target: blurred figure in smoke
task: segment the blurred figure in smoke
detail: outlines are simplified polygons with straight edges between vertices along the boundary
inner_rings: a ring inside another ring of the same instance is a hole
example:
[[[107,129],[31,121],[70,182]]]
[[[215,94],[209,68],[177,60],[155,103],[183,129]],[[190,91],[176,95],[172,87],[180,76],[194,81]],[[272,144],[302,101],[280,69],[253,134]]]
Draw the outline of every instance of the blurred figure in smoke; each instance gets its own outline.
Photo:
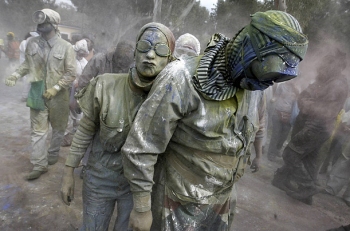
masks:
[[[117,217],[113,230],[128,230],[129,215],[133,206],[133,201],[129,184],[123,173],[121,150],[133,122],[135,116],[158,74],[172,58],[175,40],[171,31],[161,23],[148,23],[142,27],[137,36],[135,52],[131,49],[135,59],[135,66],[130,69],[128,74],[106,74],[98,76],[90,81],[90,83],[79,98],[79,102],[83,112],[83,116],[73,140],[69,155],[67,157],[61,192],[62,199],[68,206],[74,195],[74,176],[73,172],[86,152],[88,146],[92,141],[92,150],[90,154],[83,182],[83,226],[81,230],[107,230],[116,204],[117,206]],[[96,67],[104,67],[98,60],[105,64],[108,60],[111,64],[119,60],[112,60],[121,54],[114,55],[110,53],[103,59],[95,59]],[[110,66],[104,71],[120,70],[121,66]],[[124,61],[120,63],[125,68]]]
[[[288,195],[307,204],[312,204],[312,196],[319,191],[315,184],[318,172],[317,165],[317,158],[318,152],[322,144],[329,138],[332,131],[338,114],[342,109],[348,94],[348,86],[346,78],[341,74],[346,66],[346,54],[339,51],[335,54],[326,56],[322,59],[315,82],[308,86],[298,97],[298,106],[300,111],[297,117],[291,133],[291,139],[283,153],[284,165],[276,171],[272,184],[277,187],[286,191]],[[298,188],[295,188],[291,181],[297,184]]]
[[[286,82],[277,84],[277,87],[272,99],[271,100],[273,103],[274,109],[272,113],[272,121],[271,125],[272,127],[269,149],[267,153],[267,156],[270,161],[275,161],[276,157],[282,152],[283,145],[287,138],[292,126],[291,122],[293,106],[295,105],[297,96],[298,96],[299,92],[294,84],[294,80]]]
[[[29,31],[22,42],[21,42],[19,47],[20,53],[19,60],[21,65],[25,60],[25,52],[29,39],[39,36],[39,35],[37,32],[33,31],[30,32]],[[24,102],[26,102],[28,95],[28,94],[30,87],[30,77],[31,76],[27,75],[23,77],[24,86],[23,84],[22,96],[21,100]]]
[[[19,64],[17,63],[19,60],[20,56],[20,52],[19,48],[20,44],[15,38],[15,34],[12,32],[8,32],[7,35],[7,44],[4,46],[0,46],[0,48],[6,55],[10,62],[15,62],[15,64]]]
[[[88,61],[90,61],[93,57],[95,54],[94,44],[94,40],[92,35],[85,34],[81,37],[87,41],[87,43],[89,54],[84,58]]]
[[[84,58],[89,55],[88,46],[87,47],[87,42],[85,39],[81,39],[83,40],[77,41],[74,46],[73,44],[73,49],[75,50],[76,54],[76,78],[73,83],[72,86],[69,91],[70,91],[70,99],[69,104],[70,112],[68,124],[65,133],[61,146],[68,146],[68,145],[63,145],[68,142],[70,146],[72,138],[75,133],[82,115],[79,107],[77,101],[74,96],[75,94],[75,89],[77,81],[77,79],[81,75],[84,68],[87,65],[88,61]]]
[[[172,62],[159,74],[146,100],[142,105],[122,149],[123,157],[124,174],[129,181],[134,201],[134,207],[130,215],[130,227],[134,230],[205,230],[228,231],[232,223],[233,205],[231,195],[237,181],[243,174],[250,157],[250,149],[259,127],[259,118],[258,105],[262,95],[260,91],[278,82],[286,81],[297,76],[299,62],[303,59],[306,52],[308,41],[296,19],[287,13],[278,11],[257,12],[252,17],[251,23],[245,27],[231,40],[220,33],[213,35],[202,57],[190,57]],[[155,166],[160,155],[162,163]],[[152,189],[155,180],[155,188]]]
[[[200,52],[200,43],[196,37],[191,34],[187,33],[182,35],[176,40],[175,44],[174,57],[179,58],[180,58],[183,56],[198,56]]]
[[[327,181],[326,186],[324,192],[335,196],[345,187],[345,191],[342,197],[347,205],[350,207],[350,144],[349,140],[350,136],[350,111],[347,111],[342,118],[342,122],[340,126],[340,135],[339,135],[341,147],[341,151],[340,155],[331,170],[329,178]]]
[[[60,38],[58,28],[60,21],[60,15],[56,12],[50,9],[44,9],[33,13],[33,20],[37,24],[37,30],[40,34],[40,36],[30,39],[27,44],[25,60],[15,72],[4,81],[7,86],[14,86],[17,80],[25,75],[30,74],[32,79],[31,86],[27,101],[27,106],[30,107],[31,133],[32,149],[31,162],[34,166],[33,171],[26,176],[29,181],[38,178],[47,171],[48,165],[54,165],[58,160],[60,147],[67,124],[69,112],[69,93],[68,89],[75,78],[76,68],[75,53],[71,44]],[[52,135],[50,147],[46,150],[46,140],[49,129],[49,124],[51,124],[52,130]]]
[[[0,46],[0,48],[5,54],[9,61],[8,65],[6,66],[6,70],[5,75],[7,75],[11,73],[15,70],[19,63],[20,52],[19,49],[20,44],[15,37],[15,34],[12,32],[8,32],[7,35],[7,41],[6,45],[2,46]]]

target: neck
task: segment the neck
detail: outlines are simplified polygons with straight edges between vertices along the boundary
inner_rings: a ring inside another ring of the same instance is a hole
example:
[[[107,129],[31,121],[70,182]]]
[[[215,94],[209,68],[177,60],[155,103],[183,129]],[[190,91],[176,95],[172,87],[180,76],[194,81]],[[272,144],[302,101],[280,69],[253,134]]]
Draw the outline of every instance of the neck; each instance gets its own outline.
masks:
[[[52,30],[52,31],[46,34],[47,33],[44,34],[43,32],[41,35],[46,41],[50,40],[52,38],[56,35],[56,31],[54,30]]]
[[[131,71],[131,77],[130,81],[131,89],[136,92],[142,92],[144,93],[149,91],[152,86],[154,78],[146,78],[142,76],[139,75],[136,68],[133,68],[129,71]]]

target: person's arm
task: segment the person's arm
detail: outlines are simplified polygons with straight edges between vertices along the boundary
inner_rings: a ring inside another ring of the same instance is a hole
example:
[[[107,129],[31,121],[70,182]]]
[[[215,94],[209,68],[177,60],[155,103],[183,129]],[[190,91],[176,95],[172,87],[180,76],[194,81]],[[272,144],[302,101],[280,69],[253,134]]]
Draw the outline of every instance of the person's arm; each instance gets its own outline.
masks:
[[[124,175],[129,181],[134,201],[134,207],[130,217],[130,223],[133,228],[137,228],[138,220],[145,216],[149,217],[151,206],[151,192],[153,184],[154,165],[157,161],[158,155],[164,152],[176,128],[179,121],[189,109],[189,103],[192,96],[187,90],[189,81],[185,80],[183,71],[173,72],[166,67],[158,76],[147,99],[141,107],[135,119],[126,141],[122,148]]]
[[[18,79],[28,74],[29,72],[29,67],[27,57],[22,64],[17,68],[15,72],[13,72],[10,76],[5,79],[5,84],[8,86],[15,86],[16,83]]]
[[[98,98],[99,93],[97,93],[102,91],[95,92],[96,81],[90,85],[82,97],[84,98],[81,105],[83,112],[83,117],[80,121],[78,128],[73,138],[72,144],[68,155],[66,159],[65,167],[62,179],[61,190],[61,198],[65,204],[70,205],[71,200],[73,200],[74,196],[74,177],[73,173],[75,168],[79,166],[80,161],[84,156],[89,145],[92,141],[97,129],[99,125],[98,121],[99,119],[99,105]]]
[[[101,54],[94,56],[86,65],[83,70],[81,75],[77,78],[77,87],[76,91],[78,91],[82,89],[88,85],[91,79],[95,77],[99,74],[103,74],[104,73],[100,73],[99,69],[101,64],[102,54]]]
[[[254,142],[255,153],[256,155],[251,164],[250,169],[253,169],[253,173],[259,171],[261,161],[264,137],[266,136],[266,95],[263,93],[262,97],[258,105],[259,106],[258,110],[259,118],[259,129],[256,134]]]

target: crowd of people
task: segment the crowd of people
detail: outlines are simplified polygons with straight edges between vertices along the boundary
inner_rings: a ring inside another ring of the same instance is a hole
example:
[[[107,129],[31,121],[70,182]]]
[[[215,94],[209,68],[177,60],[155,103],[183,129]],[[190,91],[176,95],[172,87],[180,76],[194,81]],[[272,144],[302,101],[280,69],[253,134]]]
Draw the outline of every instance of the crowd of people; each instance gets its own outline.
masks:
[[[11,31],[7,35],[7,45],[0,43],[1,49],[11,62],[16,62],[17,68],[5,81],[6,86],[14,86],[18,79],[25,77],[28,84],[21,94],[30,110],[32,152],[30,159],[34,169],[25,177],[30,181],[36,179],[49,170],[48,166],[57,163],[61,146],[71,146],[66,158],[61,187],[61,198],[68,206],[74,198],[74,169],[82,165],[81,177],[83,181],[83,217],[81,230],[108,230],[115,206],[118,214],[112,230],[209,230],[228,231],[232,225],[236,200],[235,184],[243,175],[248,163],[257,173],[263,151],[271,162],[283,157],[284,165],[277,169],[272,181],[272,185],[286,192],[288,196],[312,206],[312,196],[319,192],[336,195],[346,186],[343,196],[346,204],[350,207],[350,167],[349,162],[350,108],[346,106],[349,88],[343,72],[346,67],[346,54],[338,50],[324,57],[315,80],[301,91],[298,85],[298,66],[305,56],[308,45],[308,40],[296,19],[286,12],[272,10],[253,14],[250,22],[231,39],[220,33],[213,34],[202,54],[199,40],[188,32],[176,39],[170,29],[161,23],[151,22],[144,25],[139,29],[135,42],[121,41],[104,53],[96,53],[92,36],[82,35],[70,43],[61,38],[58,28],[61,19],[58,13],[50,9],[43,9],[33,13],[33,20],[37,25],[37,30],[29,33],[20,44]],[[322,165],[330,163],[329,177],[325,188],[321,188],[318,181],[318,175]],[[53,130],[50,145],[45,147],[50,124]],[[11,51],[15,46],[13,41],[17,41],[18,53]],[[255,148],[256,158],[251,157],[251,148]],[[333,148],[320,148],[327,144]],[[320,154],[322,150],[327,150],[327,154]]]

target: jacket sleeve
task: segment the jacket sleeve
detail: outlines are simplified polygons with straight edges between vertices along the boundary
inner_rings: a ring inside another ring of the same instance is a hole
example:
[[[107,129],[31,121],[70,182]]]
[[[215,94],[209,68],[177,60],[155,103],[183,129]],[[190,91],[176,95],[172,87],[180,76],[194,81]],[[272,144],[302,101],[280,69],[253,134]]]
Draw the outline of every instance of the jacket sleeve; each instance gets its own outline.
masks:
[[[65,72],[64,74],[58,82],[58,85],[62,87],[67,89],[68,88],[71,86],[76,77],[76,65],[75,52],[72,46],[70,45],[68,45],[66,50],[65,63],[64,61],[65,68]]]
[[[84,68],[82,73],[77,79],[78,85],[77,90],[80,90],[87,86],[92,78],[96,77],[99,74],[104,74],[99,72],[100,66],[100,55],[98,54],[91,59]]]
[[[99,118],[100,106],[99,99],[102,89],[96,89],[96,80],[89,85],[84,94],[80,99],[80,105],[83,112],[83,117],[80,121],[78,128],[73,138],[72,144],[68,155],[66,161],[66,166],[74,167],[78,167],[80,161],[84,155],[89,145],[92,141],[95,134],[98,129],[99,125]]]
[[[29,74],[30,69],[28,64],[28,60],[27,58],[28,54],[25,54],[25,59],[15,71],[12,75],[17,77],[17,79],[22,77],[28,74]]]
[[[154,166],[157,161],[158,155],[164,152],[176,128],[179,121],[185,114],[188,109],[188,103],[191,95],[186,93],[187,86],[183,85],[189,81],[184,80],[184,72],[173,72],[166,67],[158,76],[146,100],[142,105],[137,115],[124,145],[122,149],[124,173],[130,184],[134,199],[134,208],[140,212],[150,210],[150,200],[146,199],[150,198],[153,182]],[[138,208],[138,203],[144,201],[142,208]],[[183,96],[188,95],[188,97]]]

